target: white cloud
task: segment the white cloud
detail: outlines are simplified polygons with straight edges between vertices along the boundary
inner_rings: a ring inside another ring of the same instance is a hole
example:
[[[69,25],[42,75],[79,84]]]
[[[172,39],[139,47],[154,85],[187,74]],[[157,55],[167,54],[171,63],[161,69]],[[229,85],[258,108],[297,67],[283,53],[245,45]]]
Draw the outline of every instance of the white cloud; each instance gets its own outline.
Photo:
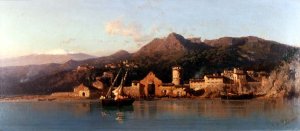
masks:
[[[141,31],[143,30],[141,26],[139,24],[129,23],[131,24],[126,24],[120,20],[109,21],[105,26],[105,31],[110,35],[119,35],[129,37],[135,42],[139,45],[146,43],[144,42],[149,42],[149,40],[153,39],[153,37],[155,33],[158,29],[152,30],[150,33],[146,34],[148,33]]]

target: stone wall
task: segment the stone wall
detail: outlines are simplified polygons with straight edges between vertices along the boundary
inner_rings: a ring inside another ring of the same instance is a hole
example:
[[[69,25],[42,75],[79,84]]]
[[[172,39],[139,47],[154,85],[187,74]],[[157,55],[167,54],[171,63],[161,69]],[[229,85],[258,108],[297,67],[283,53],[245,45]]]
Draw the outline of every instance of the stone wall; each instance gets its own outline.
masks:
[[[154,84],[155,91],[157,90],[155,89],[162,85],[162,81],[156,77],[154,73],[152,72],[150,72],[144,79],[140,81],[140,87],[144,89],[141,91],[145,91],[143,93],[146,95],[144,96],[149,96],[148,89],[149,91],[149,84]]]
[[[129,87],[124,87],[123,90],[124,94],[131,97],[138,98],[142,97],[143,94],[142,93],[140,90],[140,87],[136,86],[133,86]]]
[[[156,90],[156,94],[155,92],[156,96],[161,97],[166,96],[170,96],[174,93],[172,91],[174,87],[174,85],[169,85],[171,86],[159,86]]]
[[[198,90],[206,88],[206,86],[205,82],[194,82],[190,81],[190,88],[194,90]]]

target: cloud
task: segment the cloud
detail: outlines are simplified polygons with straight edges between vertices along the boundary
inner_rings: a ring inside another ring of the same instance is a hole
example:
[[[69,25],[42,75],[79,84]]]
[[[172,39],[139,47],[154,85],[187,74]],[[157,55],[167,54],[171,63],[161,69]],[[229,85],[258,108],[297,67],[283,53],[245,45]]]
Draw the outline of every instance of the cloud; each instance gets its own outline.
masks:
[[[170,33],[171,32],[176,32],[176,30],[172,27],[167,24],[163,23],[157,23],[150,26],[146,28],[143,28],[140,24],[134,23],[126,23],[119,19],[117,20],[110,21],[106,23],[105,28],[106,33],[112,36],[121,36],[128,37],[133,40],[138,47],[139,47],[149,42],[156,37],[163,36],[164,36]],[[180,33],[187,34],[184,32],[188,32],[185,30],[178,33]],[[125,41],[126,44],[130,42],[129,41]]]
[[[67,45],[71,44],[72,43],[77,39],[73,38],[68,38],[70,39],[66,39],[61,42],[62,44]]]
[[[152,39],[154,35],[159,29],[155,29],[151,30],[151,32],[147,34],[147,33],[142,31],[143,29],[141,26],[141,25],[134,23],[127,24],[123,22],[120,20],[115,20],[108,22],[105,26],[105,31],[110,35],[118,35],[128,37],[132,39],[138,45],[145,44],[143,43],[147,42]]]

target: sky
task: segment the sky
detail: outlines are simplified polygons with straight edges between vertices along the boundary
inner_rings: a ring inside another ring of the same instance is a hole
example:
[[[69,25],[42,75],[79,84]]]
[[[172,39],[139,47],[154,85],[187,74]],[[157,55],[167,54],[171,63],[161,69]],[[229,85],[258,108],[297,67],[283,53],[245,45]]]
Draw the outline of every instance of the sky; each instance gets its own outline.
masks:
[[[257,36],[265,39],[272,40],[286,44],[300,47],[300,0],[0,0],[0,58],[8,58],[31,54],[51,54],[76,53],[80,52],[98,56],[102,56],[109,55],[119,50],[123,49],[132,52],[136,51],[144,45],[148,43],[153,39],[159,37],[164,37],[173,32],[179,33],[185,37],[201,37],[202,40],[207,39],[214,39],[226,36],[238,37],[245,36]]]

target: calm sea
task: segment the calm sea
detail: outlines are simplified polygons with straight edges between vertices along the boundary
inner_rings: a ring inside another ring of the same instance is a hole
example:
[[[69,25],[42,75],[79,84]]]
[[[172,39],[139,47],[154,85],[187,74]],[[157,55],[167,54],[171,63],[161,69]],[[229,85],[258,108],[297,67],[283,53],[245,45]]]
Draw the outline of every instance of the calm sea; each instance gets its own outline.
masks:
[[[300,105],[298,100],[271,100],[230,101],[216,100],[162,100],[158,101],[135,101],[132,107],[120,108],[105,108],[96,102],[8,102],[4,102],[0,103],[0,131],[20,130],[22,131],[27,130],[31,131],[36,130],[84,130],[88,131],[93,130],[157,130],[234,130],[272,130],[276,129],[283,130],[300,130]]]

